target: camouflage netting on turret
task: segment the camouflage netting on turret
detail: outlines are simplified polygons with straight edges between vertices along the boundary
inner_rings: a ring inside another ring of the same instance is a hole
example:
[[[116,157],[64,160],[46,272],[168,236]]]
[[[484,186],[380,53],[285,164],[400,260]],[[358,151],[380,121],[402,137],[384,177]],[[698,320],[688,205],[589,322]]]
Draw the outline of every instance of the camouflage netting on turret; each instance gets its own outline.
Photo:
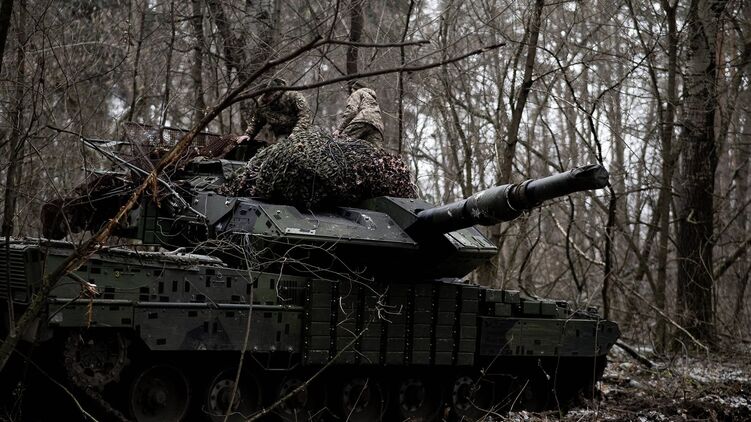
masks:
[[[347,138],[334,138],[320,128],[292,134],[285,140],[264,149],[251,159],[241,173],[236,175],[235,179],[225,187],[225,195],[261,197],[274,202],[286,203],[303,208],[318,208],[330,205],[352,205],[364,199],[381,196],[415,197],[416,191],[410,180],[409,170],[401,159],[366,141]]]

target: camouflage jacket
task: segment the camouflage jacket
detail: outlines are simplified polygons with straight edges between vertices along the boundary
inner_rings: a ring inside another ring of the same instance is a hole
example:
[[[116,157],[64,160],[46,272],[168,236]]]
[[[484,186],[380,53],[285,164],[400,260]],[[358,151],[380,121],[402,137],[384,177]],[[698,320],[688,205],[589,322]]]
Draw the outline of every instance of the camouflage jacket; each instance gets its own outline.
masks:
[[[365,123],[373,126],[383,135],[384,126],[382,120],[380,108],[376,99],[375,91],[369,88],[362,88],[353,92],[348,98],[346,108],[342,115],[343,120],[339,126],[339,130],[343,130],[347,126],[352,123]]]
[[[245,133],[252,139],[257,135],[267,123],[276,136],[289,135],[294,131],[305,130],[309,129],[312,123],[312,118],[310,108],[304,96],[300,92],[287,91],[283,92],[275,92],[262,96],[254,114],[251,118]]]

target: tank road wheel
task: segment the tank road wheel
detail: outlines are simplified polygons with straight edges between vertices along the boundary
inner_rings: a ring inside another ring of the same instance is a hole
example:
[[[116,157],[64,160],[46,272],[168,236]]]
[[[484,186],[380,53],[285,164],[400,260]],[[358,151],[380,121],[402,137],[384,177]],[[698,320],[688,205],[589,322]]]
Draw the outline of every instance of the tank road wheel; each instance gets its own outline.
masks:
[[[457,377],[451,389],[451,403],[454,414],[458,420],[478,420],[489,413],[493,397],[493,389],[491,383],[481,380],[477,380],[469,376],[465,375]]]
[[[131,386],[130,395],[130,409],[133,416],[138,422],[179,421],[184,417],[188,409],[190,392],[187,379],[179,369],[169,365],[157,364],[146,369],[135,378]]]
[[[354,377],[346,380],[342,385],[339,395],[343,419],[353,422],[370,422],[380,420],[386,409],[383,391],[378,381],[372,377]]]
[[[122,370],[128,363],[128,352],[129,340],[121,333],[90,331],[92,332],[72,332],[66,340],[64,347],[65,368],[69,376],[79,387],[84,388],[90,387],[101,390],[106,384],[119,381]]]
[[[400,384],[398,390],[398,408],[401,419],[416,422],[433,421],[441,408],[443,400],[440,384],[429,379],[417,377],[403,380]]]
[[[230,415],[227,421],[243,421],[260,408],[262,403],[261,389],[256,379],[247,373],[241,373],[239,387],[234,389],[236,374],[235,368],[221,370],[209,382],[202,411],[206,413],[212,422],[223,422],[231,403]]]
[[[325,389],[316,384],[314,379],[313,384],[305,386],[280,405],[277,414],[285,422],[317,420],[326,402],[326,398]],[[304,384],[302,379],[295,377],[290,377],[283,380],[279,386],[277,400],[279,400],[291,393]]]

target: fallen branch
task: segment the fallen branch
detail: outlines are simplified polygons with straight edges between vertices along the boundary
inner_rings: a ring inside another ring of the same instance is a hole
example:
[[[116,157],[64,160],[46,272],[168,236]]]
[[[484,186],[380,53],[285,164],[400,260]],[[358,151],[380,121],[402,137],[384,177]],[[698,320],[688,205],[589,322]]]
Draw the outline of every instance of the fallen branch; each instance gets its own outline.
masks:
[[[225,109],[231,105],[237,96],[263,74],[270,69],[278,65],[293,59],[314,48],[325,43],[320,37],[316,37],[296,50],[276,60],[270,60],[261,66],[236,88],[231,91],[214,107],[202,118],[200,122],[181,138],[176,144],[159,162],[138,187],[134,191],[131,196],[112,219],[107,222],[100,230],[85,242],[69,256],[51,273],[44,275],[38,288],[34,293],[25,311],[17,321],[15,331],[6,337],[0,346],[0,372],[3,370],[19,340],[41,312],[48,296],[51,291],[63,277],[76,270],[104,245],[118,224],[139,201],[143,193],[150,187],[156,185],[160,173],[166,168],[178,161],[185,150],[192,142],[195,136]]]
[[[644,356],[638,353],[634,348],[623,342],[619,340],[615,343],[630,356],[647,368],[652,370],[656,365],[656,364]]]

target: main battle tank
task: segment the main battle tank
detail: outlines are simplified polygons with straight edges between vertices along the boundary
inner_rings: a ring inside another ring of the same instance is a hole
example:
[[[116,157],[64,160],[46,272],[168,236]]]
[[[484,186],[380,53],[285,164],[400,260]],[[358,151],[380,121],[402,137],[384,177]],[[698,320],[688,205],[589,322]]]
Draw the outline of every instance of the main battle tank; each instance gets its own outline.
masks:
[[[528,297],[517,291],[487,288],[461,279],[499,252],[473,225],[490,225],[512,220],[539,203],[571,193],[605,187],[609,174],[596,164],[537,180],[494,187],[454,203],[437,207],[418,199],[383,197],[369,199],[354,207],[338,207],[312,212],[258,198],[230,197],[218,193],[226,178],[244,163],[230,160],[193,161],[171,176],[172,191],[157,204],[145,197],[116,233],[139,242],[103,248],[53,289],[43,314],[25,339],[39,342],[33,356],[47,373],[107,419],[146,421],[187,420],[240,420],[261,415],[263,420],[477,420],[512,409],[564,409],[578,393],[589,394],[604,368],[607,354],[620,335],[616,324],[599,317],[595,308],[577,308],[571,302]],[[5,317],[10,297],[18,316],[41,283],[43,277],[75,250],[72,243],[42,239],[11,240],[0,261],[0,302]],[[101,219],[113,210],[112,196],[87,204]],[[61,403],[54,412],[58,416],[67,406]]]

